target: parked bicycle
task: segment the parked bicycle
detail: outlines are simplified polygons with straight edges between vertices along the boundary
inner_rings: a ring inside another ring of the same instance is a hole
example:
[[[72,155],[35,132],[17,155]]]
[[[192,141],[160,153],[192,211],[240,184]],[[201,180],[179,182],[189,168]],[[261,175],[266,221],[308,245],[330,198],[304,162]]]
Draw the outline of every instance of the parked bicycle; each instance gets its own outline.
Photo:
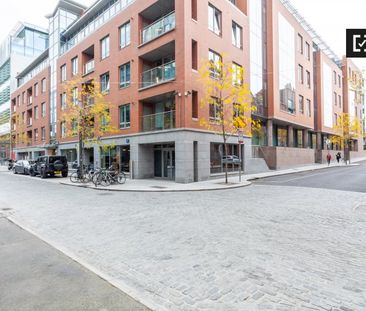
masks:
[[[96,187],[100,185],[103,186],[108,186],[112,184],[124,184],[126,180],[126,176],[124,172],[120,172],[116,173],[115,171],[107,170],[100,170],[94,174],[92,180],[94,184]]]

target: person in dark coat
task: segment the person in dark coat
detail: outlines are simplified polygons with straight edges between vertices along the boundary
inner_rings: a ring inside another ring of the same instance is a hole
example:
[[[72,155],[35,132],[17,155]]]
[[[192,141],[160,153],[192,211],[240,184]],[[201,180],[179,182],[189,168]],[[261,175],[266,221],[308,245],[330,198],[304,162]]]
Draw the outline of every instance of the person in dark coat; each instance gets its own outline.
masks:
[[[337,162],[339,165],[341,157],[341,153],[339,151],[336,155]]]
[[[332,157],[330,153],[328,153],[326,157],[328,165],[329,167]]]

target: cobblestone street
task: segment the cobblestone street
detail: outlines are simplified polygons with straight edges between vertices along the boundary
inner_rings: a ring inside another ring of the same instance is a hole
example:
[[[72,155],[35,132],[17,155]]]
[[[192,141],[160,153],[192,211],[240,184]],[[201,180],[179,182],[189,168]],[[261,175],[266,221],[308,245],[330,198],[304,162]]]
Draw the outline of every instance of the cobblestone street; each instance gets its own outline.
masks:
[[[63,251],[102,274],[128,294],[154,310],[184,311],[203,310],[227,311],[276,310],[315,310],[364,311],[366,307],[366,195],[362,193],[284,186],[255,185],[243,188],[214,192],[176,193],[116,193],[69,187],[1,173],[0,212],[9,217]],[[23,195],[14,194],[13,188]]]

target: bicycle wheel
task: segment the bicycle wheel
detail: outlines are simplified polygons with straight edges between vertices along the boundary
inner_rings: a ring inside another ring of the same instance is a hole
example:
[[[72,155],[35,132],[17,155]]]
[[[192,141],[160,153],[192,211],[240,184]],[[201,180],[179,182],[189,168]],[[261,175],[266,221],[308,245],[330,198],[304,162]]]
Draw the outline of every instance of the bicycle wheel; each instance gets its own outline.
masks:
[[[111,183],[111,179],[109,175],[107,174],[101,174],[100,184],[105,187],[110,185]]]
[[[78,183],[79,181],[78,172],[73,172],[70,176],[70,181],[73,183]]]
[[[118,174],[117,178],[117,182],[120,184],[124,184],[126,181],[126,177],[124,173],[122,172]]]

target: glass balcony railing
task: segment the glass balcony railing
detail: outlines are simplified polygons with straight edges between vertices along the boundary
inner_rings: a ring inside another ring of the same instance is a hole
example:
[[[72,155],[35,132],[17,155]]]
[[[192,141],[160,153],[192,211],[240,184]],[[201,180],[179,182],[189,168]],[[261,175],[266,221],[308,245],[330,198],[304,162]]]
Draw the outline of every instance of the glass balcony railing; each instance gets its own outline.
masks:
[[[148,115],[144,115],[142,118],[142,129],[144,132],[151,131],[157,131],[171,129],[175,128],[175,109],[170,111],[153,114]]]
[[[153,68],[142,73],[141,82],[140,88],[144,88],[159,84],[168,81],[175,79],[176,75],[176,66],[175,61],[171,61],[171,62],[165,64],[161,66]]]
[[[86,75],[94,71],[95,67],[95,62],[93,58],[92,60],[91,60],[84,65],[84,75]]]
[[[141,43],[143,44],[150,41],[154,39],[175,28],[175,13],[174,11],[163,17],[151,24],[147,26],[142,30]]]

